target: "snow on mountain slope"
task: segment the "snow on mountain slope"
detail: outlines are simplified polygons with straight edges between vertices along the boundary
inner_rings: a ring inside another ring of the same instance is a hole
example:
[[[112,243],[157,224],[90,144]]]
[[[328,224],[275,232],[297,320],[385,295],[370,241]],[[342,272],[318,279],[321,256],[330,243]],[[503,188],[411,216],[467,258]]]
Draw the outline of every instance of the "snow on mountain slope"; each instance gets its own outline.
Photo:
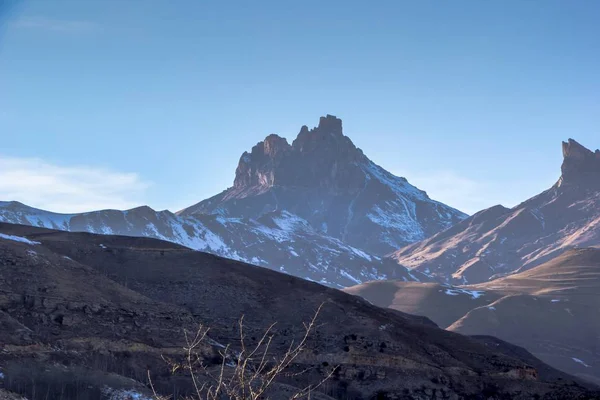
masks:
[[[428,237],[466,218],[464,213],[429,198],[425,192],[413,186],[404,178],[395,176],[373,162],[342,133],[342,121],[334,116],[321,117],[318,127],[310,130],[304,125],[291,145],[285,139],[273,134],[268,136],[247,152],[242,154],[237,168],[233,186],[220,194],[180,211],[178,215],[187,216],[207,214],[256,219],[272,211],[287,210],[303,218],[316,230],[341,240],[353,246],[362,248],[373,254],[384,255],[405,245]]]
[[[157,212],[145,206],[126,211],[104,210],[78,214],[57,214],[32,208],[13,202],[0,204],[0,221],[73,231],[153,237],[178,243],[188,247],[278,270],[336,287],[343,287],[375,279],[428,280],[426,274],[411,274],[391,260],[379,258],[404,245],[426,238],[466,218],[461,212],[429,198],[425,192],[411,185],[406,179],[395,176],[371,161],[342,132],[342,120],[330,115],[321,118],[318,127],[310,130],[305,125],[291,145],[278,135],[270,135],[241,156],[236,172],[233,187],[176,214],[166,211]]]
[[[482,282],[517,271],[529,269],[559,255],[570,248],[600,246],[600,151],[593,152],[571,139],[563,145],[564,160],[560,179],[553,187],[511,209],[499,205],[480,212],[448,229],[420,242],[414,243],[399,250],[391,256],[400,264],[436,276],[440,279],[457,284],[470,284]]]
[[[426,275],[411,272],[389,260],[374,256],[314,230],[307,221],[286,211],[267,213],[257,220],[230,218],[214,215],[178,216],[168,211],[155,211],[148,207],[140,207],[126,211],[106,210],[77,214],[57,214],[29,207],[17,202],[0,202],[0,221],[62,230],[119,235],[152,237],[180,244],[190,248],[265,267],[338,288],[378,279],[397,279],[409,281],[428,280]]]

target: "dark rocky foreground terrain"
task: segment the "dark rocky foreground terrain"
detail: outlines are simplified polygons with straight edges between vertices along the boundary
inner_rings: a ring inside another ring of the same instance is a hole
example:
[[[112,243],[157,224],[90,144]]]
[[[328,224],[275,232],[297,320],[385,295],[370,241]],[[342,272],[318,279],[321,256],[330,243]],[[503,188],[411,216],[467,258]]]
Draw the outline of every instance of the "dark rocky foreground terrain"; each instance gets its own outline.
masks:
[[[499,205],[479,212],[452,227],[425,240],[407,246],[394,253],[392,257],[401,265],[433,275],[440,280],[455,284],[470,284],[481,283],[517,271],[527,270],[556,257],[570,249],[580,247],[600,247],[600,149],[593,152],[571,139],[562,145],[564,159],[559,180],[551,188],[511,209]]]
[[[275,321],[271,355],[278,356],[303,334],[303,322],[309,321],[322,303],[316,328],[309,337],[306,350],[291,366],[292,371],[308,371],[299,375],[284,375],[272,391],[271,398],[286,398],[290,390],[321,379],[336,366],[335,373],[320,389],[323,394],[312,398],[362,399],[598,399],[599,393],[574,378],[550,368],[522,349],[490,337],[471,338],[442,330],[427,319],[377,307],[358,297],[283,274],[191,250],[174,244],[151,239],[62,232],[9,224],[0,224],[0,368],[2,389],[34,398],[90,399],[109,398],[133,391],[143,397],[150,394],[146,386],[148,370],[158,391],[179,397],[192,389],[189,377],[180,370],[172,371],[162,358],[180,359],[184,342],[183,328],[194,330],[200,322],[211,327],[210,340],[203,344],[202,357],[208,368],[217,368],[222,363],[218,352],[224,343],[239,349],[238,320],[243,314],[247,341],[251,344]]]
[[[492,335],[526,348],[543,361],[554,367],[593,382],[600,383],[600,249],[585,248],[570,250],[543,264],[526,271],[481,284],[458,287],[431,283],[422,284],[394,281],[372,282],[346,289],[350,293],[360,295],[377,305],[431,318],[435,322],[448,330],[469,335]]]

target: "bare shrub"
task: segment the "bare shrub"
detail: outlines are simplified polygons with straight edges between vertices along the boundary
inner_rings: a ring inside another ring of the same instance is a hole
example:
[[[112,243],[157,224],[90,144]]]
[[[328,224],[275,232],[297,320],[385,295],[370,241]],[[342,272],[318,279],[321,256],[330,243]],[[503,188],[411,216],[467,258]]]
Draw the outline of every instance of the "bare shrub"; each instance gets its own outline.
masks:
[[[202,346],[208,344],[215,344],[208,337],[209,328],[201,325],[196,332],[192,334],[185,332],[185,338],[186,342],[184,359],[181,363],[162,357],[170,366],[172,372],[183,370],[189,373],[194,389],[193,400],[252,400],[267,399],[277,380],[300,375],[310,372],[311,368],[307,368],[297,372],[290,372],[291,366],[306,349],[308,338],[315,328],[316,321],[323,305],[322,303],[308,323],[304,323],[304,334],[298,342],[292,340],[286,351],[281,355],[272,354],[271,348],[275,336],[273,332],[276,322],[268,327],[255,345],[248,348],[244,328],[244,319],[242,315],[238,323],[240,339],[240,351],[234,351],[230,345],[225,346],[219,351],[221,362],[217,368],[209,366],[203,363]],[[293,400],[305,398],[310,399],[313,393],[325,383],[336,371],[337,367],[333,367],[326,375],[317,382],[295,390],[288,399]],[[149,382],[157,400],[166,399],[157,394],[148,371]]]

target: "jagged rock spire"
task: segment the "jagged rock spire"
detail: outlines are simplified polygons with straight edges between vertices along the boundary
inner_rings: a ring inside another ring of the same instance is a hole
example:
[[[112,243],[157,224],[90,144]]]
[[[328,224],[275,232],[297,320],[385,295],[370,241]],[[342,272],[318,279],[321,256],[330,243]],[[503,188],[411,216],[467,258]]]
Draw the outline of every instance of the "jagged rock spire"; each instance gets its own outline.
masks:
[[[310,129],[306,126],[302,126],[298,135],[291,145],[283,138],[273,133],[253,147],[250,153],[246,152],[241,156],[236,173],[234,187],[239,188],[254,186],[267,187],[275,185],[285,185],[299,187],[325,187],[334,189],[340,187],[364,187],[364,176],[356,165],[357,161],[365,158],[361,150],[356,147],[349,138],[343,135],[341,119],[329,114],[321,118],[317,127]]]
[[[562,147],[564,160],[561,168],[562,174],[561,178],[559,182],[559,186],[572,184],[576,185],[595,186],[600,186],[600,150],[592,151],[588,149],[573,139],[569,139],[568,142],[563,142]]]
[[[244,152],[240,158],[236,172],[234,183],[234,187],[263,186],[272,186],[275,181],[275,175],[278,165],[292,149],[286,139],[275,134],[271,134],[253,147],[250,153]]]

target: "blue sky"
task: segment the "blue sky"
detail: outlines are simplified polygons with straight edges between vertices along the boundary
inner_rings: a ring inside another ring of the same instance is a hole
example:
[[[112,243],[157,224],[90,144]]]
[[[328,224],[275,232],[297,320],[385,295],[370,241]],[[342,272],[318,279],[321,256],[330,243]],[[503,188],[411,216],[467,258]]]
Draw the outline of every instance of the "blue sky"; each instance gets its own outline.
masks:
[[[271,132],[293,139],[302,125],[316,126],[319,116],[329,113],[343,118],[345,133],[374,161],[427,191],[432,197],[470,213],[500,203],[510,207],[552,185],[560,174],[560,141],[572,137],[589,147],[600,148],[600,3],[594,0],[568,1],[348,1],[251,1],[55,0],[29,1],[3,0],[0,5],[0,200],[17,200],[58,211],[79,211],[98,208],[125,208],[140,204],[177,210],[230,187],[239,155]]]

